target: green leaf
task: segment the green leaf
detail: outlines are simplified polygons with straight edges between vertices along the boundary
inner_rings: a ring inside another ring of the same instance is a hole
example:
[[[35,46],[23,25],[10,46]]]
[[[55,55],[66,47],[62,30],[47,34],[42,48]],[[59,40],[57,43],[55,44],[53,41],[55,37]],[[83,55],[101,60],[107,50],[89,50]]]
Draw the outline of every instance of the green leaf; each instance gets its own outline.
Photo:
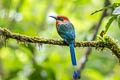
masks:
[[[106,26],[105,27],[105,34],[107,32],[110,26],[113,21],[114,20],[118,17],[116,16],[112,16],[109,20]]]
[[[118,18],[118,26],[120,30],[120,15]]]

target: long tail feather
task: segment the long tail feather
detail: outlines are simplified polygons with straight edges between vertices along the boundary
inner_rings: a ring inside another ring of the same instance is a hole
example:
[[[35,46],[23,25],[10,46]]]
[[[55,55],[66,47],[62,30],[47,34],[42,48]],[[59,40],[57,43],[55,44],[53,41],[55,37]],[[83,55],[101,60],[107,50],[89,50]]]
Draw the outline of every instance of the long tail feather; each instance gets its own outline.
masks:
[[[73,66],[76,66],[77,65],[76,60],[74,48],[74,42],[72,42],[69,44],[70,50],[71,58]]]

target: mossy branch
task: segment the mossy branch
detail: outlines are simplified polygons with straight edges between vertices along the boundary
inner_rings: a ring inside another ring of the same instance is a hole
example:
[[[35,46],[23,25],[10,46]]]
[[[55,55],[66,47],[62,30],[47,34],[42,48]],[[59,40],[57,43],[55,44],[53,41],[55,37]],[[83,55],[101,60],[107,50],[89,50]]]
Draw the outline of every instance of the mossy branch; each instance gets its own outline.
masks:
[[[10,31],[9,30],[4,28],[0,28],[0,34],[1,38],[4,38],[5,40],[5,41],[10,38],[13,39],[15,39],[19,41],[20,42],[33,43],[46,44],[59,45],[63,46],[67,46],[67,44],[62,40],[47,39],[36,37],[32,37],[19,34],[14,33]],[[75,43],[75,47],[88,47],[103,48],[107,48],[111,50],[116,56],[119,60],[120,62],[120,47],[116,41],[110,37],[109,36],[105,36],[102,38],[103,37],[98,37],[102,40],[96,41],[78,41],[80,42],[76,41]]]

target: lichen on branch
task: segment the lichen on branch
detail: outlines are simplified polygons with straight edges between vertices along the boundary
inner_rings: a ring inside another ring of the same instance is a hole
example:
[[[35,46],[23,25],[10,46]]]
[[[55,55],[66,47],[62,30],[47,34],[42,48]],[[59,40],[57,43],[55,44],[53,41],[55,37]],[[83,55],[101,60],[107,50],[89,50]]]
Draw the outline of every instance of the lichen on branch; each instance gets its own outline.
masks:
[[[56,45],[65,46],[69,46],[62,40],[48,39],[36,37],[33,37],[20,34],[14,33],[10,31],[9,30],[4,28],[0,28],[0,40],[1,38],[1,37],[5,39],[6,40],[12,38],[10,39],[15,39],[19,41],[20,42],[33,43],[48,44]],[[80,42],[76,41],[75,42],[75,47],[90,47],[103,48],[107,48],[111,50],[116,56],[119,60],[120,62],[120,47],[116,40],[115,40],[110,37],[106,35],[107,36],[101,37],[100,36],[98,37],[102,40],[94,41],[78,41]]]

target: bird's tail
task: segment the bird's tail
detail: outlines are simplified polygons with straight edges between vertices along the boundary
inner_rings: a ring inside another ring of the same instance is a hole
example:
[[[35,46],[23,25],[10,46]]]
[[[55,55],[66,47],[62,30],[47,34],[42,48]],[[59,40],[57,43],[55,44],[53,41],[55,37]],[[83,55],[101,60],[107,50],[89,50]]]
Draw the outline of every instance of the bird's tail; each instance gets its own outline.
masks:
[[[70,50],[71,58],[73,66],[76,66],[77,65],[76,60],[74,48],[74,41],[73,41],[69,44]]]

